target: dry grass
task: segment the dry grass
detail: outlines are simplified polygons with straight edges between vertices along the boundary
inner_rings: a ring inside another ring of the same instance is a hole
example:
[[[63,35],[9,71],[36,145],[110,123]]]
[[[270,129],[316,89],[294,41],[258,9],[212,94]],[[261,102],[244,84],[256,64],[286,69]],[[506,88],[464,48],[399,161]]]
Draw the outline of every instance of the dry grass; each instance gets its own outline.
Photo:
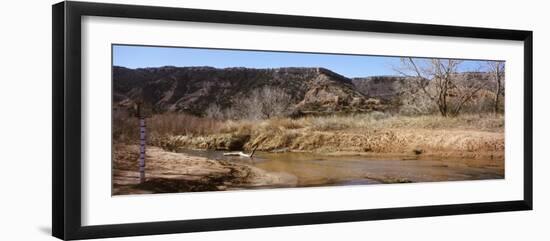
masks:
[[[113,140],[117,143],[137,143],[139,139],[139,129],[138,131],[139,124],[137,118],[131,116],[128,112],[118,111],[113,111],[112,126],[112,132]]]
[[[462,115],[458,117],[422,116],[411,117],[391,115],[379,112],[341,116],[312,116],[294,119],[288,118],[278,118],[259,121],[244,120],[236,121],[232,120],[222,121],[206,118],[201,118],[183,114],[168,114],[155,116],[148,121],[151,130],[150,143],[171,150],[182,148],[215,149],[233,150],[238,149],[248,150],[258,145],[259,150],[270,151],[354,152],[385,153],[412,153],[419,150],[424,154],[445,153],[454,153],[458,155],[477,156],[503,156],[504,144],[504,117],[500,115]]]
[[[161,135],[169,134],[174,135],[204,135],[209,134],[218,133],[221,127],[223,127],[223,122],[214,119],[208,118],[202,118],[186,114],[179,114],[171,113],[173,114],[154,115],[150,120],[150,126],[154,133]]]
[[[155,139],[163,136],[176,135],[190,135],[194,136],[199,135],[205,135],[219,133],[221,128],[224,127],[224,123],[221,121],[209,118],[202,118],[187,114],[180,114],[170,113],[168,114],[156,115],[146,119],[146,123],[148,131],[149,139]],[[123,112],[113,112],[113,139],[119,143],[136,143],[139,139],[139,120],[135,117]]]
[[[413,116],[415,117],[405,116],[397,116],[376,112],[356,115],[342,116],[306,117],[302,120],[314,130],[322,131],[331,130],[358,129],[367,129],[371,130],[378,129],[441,129],[495,131],[502,131],[504,126],[504,117],[501,115],[491,115],[487,114],[481,115],[463,115],[456,117],[444,117],[437,115]]]
[[[364,130],[402,129],[459,130],[470,130],[496,132],[502,132],[504,128],[504,119],[503,115],[494,115],[490,114],[476,115],[472,114],[455,117],[442,117],[438,115],[414,116],[402,116],[386,114],[381,112],[374,112],[370,113],[341,116],[336,115],[330,116],[312,116],[295,119],[287,118],[278,118],[260,121],[251,121],[247,120],[237,121],[227,121],[222,124],[219,131],[223,133],[228,133],[251,134],[258,131],[289,130],[326,131],[343,131],[347,130],[351,131]]]

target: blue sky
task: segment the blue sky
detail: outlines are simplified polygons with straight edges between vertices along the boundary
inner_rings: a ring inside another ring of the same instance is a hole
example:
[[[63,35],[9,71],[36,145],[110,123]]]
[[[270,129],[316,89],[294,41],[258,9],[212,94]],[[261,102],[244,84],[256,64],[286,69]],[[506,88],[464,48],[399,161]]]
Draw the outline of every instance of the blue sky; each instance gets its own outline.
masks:
[[[392,68],[400,65],[400,57],[370,56],[365,55],[319,54],[284,52],[254,51],[189,48],[161,47],[118,45],[113,45],[113,64],[117,66],[123,66],[129,68],[158,67],[163,66],[176,66],[180,67],[191,66],[210,66],[219,68],[234,67],[263,68],[294,67],[324,67],[347,77],[362,77],[378,75],[398,75]],[[465,61],[462,65],[462,70],[476,70],[481,62],[477,61]]]

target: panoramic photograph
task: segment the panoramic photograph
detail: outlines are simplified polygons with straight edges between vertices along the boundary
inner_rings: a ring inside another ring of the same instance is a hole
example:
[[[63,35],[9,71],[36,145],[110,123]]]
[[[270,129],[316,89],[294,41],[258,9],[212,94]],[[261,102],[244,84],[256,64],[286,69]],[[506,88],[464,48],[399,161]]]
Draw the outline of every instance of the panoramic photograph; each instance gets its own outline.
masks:
[[[112,53],[112,195],[249,190],[282,188],[393,184],[504,179],[505,119],[505,61],[400,56],[356,55],[347,54],[150,46],[113,44]]]

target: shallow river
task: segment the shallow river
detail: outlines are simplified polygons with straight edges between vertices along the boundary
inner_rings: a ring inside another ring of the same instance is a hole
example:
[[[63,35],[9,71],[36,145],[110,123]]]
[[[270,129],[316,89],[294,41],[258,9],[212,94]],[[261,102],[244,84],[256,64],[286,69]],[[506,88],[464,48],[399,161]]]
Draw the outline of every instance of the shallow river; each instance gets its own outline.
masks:
[[[338,156],[307,153],[271,153],[257,152],[253,160],[245,157],[230,157],[224,156],[222,151],[207,151],[186,150],[182,152],[192,155],[206,157],[210,159],[225,160],[244,163],[272,172],[282,172],[297,176],[298,186],[316,186],[341,185],[417,182],[498,179],[504,178],[503,160],[483,160],[449,159],[439,160],[435,159],[427,160],[400,157],[378,160],[357,155]]]

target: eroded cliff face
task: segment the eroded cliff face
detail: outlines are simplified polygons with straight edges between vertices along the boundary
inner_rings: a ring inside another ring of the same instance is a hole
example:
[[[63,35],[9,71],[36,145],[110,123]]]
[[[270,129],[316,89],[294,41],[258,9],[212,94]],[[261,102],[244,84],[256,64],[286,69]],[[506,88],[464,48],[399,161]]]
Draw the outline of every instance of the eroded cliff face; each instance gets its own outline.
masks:
[[[131,69],[114,66],[113,71],[113,100],[115,106],[127,106],[136,101],[140,100],[150,103],[157,112],[185,112],[199,116],[203,116],[208,107],[214,104],[222,109],[230,108],[240,104],[240,100],[252,95],[256,91],[267,88],[286,93],[289,99],[291,111],[285,113],[331,112],[336,111],[361,112],[380,108],[377,101],[371,100],[357,89],[350,79],[324,68],[287,68],[265,69],[235,68],[189,67],[166,67]]]

